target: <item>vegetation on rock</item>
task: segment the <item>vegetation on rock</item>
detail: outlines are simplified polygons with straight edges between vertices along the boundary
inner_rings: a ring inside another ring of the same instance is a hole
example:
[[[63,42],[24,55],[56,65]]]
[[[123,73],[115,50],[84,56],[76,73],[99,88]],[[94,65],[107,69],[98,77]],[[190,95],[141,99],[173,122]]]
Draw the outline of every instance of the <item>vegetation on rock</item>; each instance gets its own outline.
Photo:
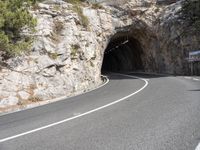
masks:
[[[1,60],[10,58],[11,57],[16,56],[22,53],[22,52],[26,52],[31,49],[30,48],[32,42],[32,38],[31,37],[24,34],[22,34],[22,30],[31,31],[33,31],[34,27],[35,27],[37,22],[30,13],[29,10],[31,6],[36,6],[37,2],[41,2],[45,0],[1,0],[0,3],[0,56]],[[80,6],[81,2],[83,2],[86,0],[64,0],[67,2],[74,4],[73,10],[78,14],[82,25],[87,29],[88,21],[87,17],[83,15],[82,9]],[[60,26],[56,26],[57,30],[61,30],[62,28],[59,23],[58,25]]]
[[[23,51],[27,50],[30,45],[31,41],[31,38],[24,35],[21,35],[22,28],[30,30],[33,29],[36,24],[36,21],[29,12],[28,9],[30,7],[31,3],[35,3],[35,0],[1,0],[0,3],[0,55],[5,57],[3,59],[8,58],[17,55]]]
[[[78,50],[80,47],[80,45],[76,44],[72,45],[71,46],[71,57],[74,58],[75,58],[75,57],[77,54]]]
[[[84,28],[88,28],[89,21],[87,17],[83,14],[83,11],[81,7],[77,5],[74,5],[73,10],[73,11],[77,13],[81,22],[81,23]]]

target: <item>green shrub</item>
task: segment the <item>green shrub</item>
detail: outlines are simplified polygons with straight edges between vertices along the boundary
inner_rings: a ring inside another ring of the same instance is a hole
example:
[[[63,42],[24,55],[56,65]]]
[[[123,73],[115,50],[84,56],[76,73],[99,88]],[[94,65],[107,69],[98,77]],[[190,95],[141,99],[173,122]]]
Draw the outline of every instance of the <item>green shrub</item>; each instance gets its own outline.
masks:
[[[83,11],[81,7],[82,2],[86,2],[86,0],[64,0],[67,2],[73,4],[73,11],[77,13],[78,15],[82,25],[83,25],[83,27],[87,28],[89,23],[88,19],[83,13]]]
[[[77,44],[73,44],[75,45],[71,45],[71,57],[73,58],[77,55],[78,51],[78,49],[81,47]]]
[[[31,39],[21,35],[20,33],[21,33],[22,28],[34,29],[35,25],[36,25],[36,21],[28,11],[29,6],[30,6],[33,1],[34,0],[1,0],[0,3],[0,50],[1,54],[3,52],[6,57],[10,57],[15,56],[29,48],[31,41]]]
[[[56,60],[58,57],[59,56],[58,53],[54,52],[56,53],[48,53],[49,57],[54,60]]]
[[[64,0],[67,2],[73,4],[80,4],[81,2],[85,2],[87,0]]]
[[[88,17],[84,15],[83,12],[82,8],[80,6],[76,5],[73,6],[73,11],[77,13],[78,15],[80,20],[83,27],[88,28],[89,22],[88,18],[86,18]]]
[[[101,4],[97,3],[93,3],[95,4],[92,4],[92,8],[95,9],[104,9],[104,8]]]

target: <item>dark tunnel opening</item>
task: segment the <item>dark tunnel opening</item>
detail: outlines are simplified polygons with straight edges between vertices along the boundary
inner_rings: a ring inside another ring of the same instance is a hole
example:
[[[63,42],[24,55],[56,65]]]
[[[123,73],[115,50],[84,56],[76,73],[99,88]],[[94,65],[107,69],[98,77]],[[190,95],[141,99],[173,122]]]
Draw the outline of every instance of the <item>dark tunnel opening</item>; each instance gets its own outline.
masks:
[[[142,59],[143,51],[141,45],[139,41],[132,37],[124,36],[120,36],[122,37],[116,37],[112,39],[111,40],[106,49],[104,53],[104,58],[102,66],[102,72],[114,72],[133,71],[143,71],[144,69]]]

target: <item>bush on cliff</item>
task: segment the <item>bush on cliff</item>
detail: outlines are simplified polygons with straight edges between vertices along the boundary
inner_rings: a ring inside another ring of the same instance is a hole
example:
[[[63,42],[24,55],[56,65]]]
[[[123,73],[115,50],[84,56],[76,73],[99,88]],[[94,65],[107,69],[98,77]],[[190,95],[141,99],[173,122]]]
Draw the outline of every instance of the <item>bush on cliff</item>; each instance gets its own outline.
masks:
[[[19,54],[23,51],[27,50],[30,45],[31,39],[28,37],[20,35],[22,28],[34,29],[35,24],[36,26],[36,21],[28,11],[28,9],[31,4],[32,3],[36,1],[34,0],[1,0],[0,3],[0,56],[4,58],[5,59]]]

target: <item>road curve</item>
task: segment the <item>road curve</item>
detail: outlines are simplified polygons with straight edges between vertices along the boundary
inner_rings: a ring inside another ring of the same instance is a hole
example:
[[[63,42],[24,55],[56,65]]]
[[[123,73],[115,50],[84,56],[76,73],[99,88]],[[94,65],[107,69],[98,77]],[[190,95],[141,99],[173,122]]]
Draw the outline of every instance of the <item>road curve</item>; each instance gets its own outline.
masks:
[[[194,150],[200,141],[200,82],[196,80],[190,80],[182,77],[160,76],[137,74],[137,76],[149,79],[149,85],[143,80],[121,75],[109,74],[110,82],[101,88],[86,94],[74,97],[66,100],[35,108],[2,116],[0,116],[0,150],[80,150],[158,150]],[[80,116],[75,119],[52,126],[14,138],[3,140],[3,139],[38,129],[69,118],[75,117]],[[97,111],[92,112],[82,116],[86,112],[97,109],[102,108]]]

